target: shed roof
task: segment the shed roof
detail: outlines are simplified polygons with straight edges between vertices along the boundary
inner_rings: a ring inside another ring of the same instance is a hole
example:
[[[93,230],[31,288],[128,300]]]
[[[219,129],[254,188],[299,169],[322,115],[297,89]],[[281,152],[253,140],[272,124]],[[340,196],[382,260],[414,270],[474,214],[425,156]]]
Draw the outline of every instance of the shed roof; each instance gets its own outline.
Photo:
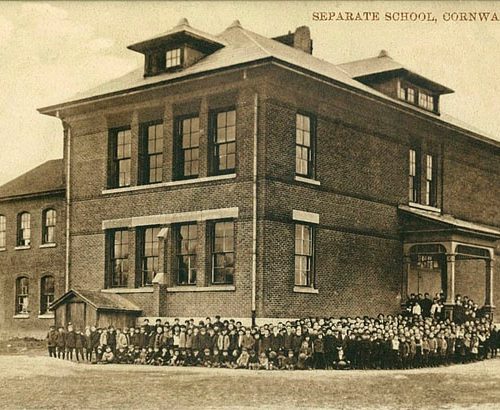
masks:
[[[118,311],[141,312],[142,310],[134,304],[122,296],[117,294],[110,293],[106,293],[99,291],[75,289],[72,289],[51,304],[50,309],[53,310],[59,305],[67,303],[73,296],[81,299],[85,302],[92,306],[97,310]]]
[[[399,205],[400,210],[406,213],[432,221],[444,224],[463,231],[474,232],[484,234],[498,238],[500,238],[500,228],[487,225],[479,224],[457,218],[448,214],[441,214],[434,212],[405,205]]]
[[[64,166],[62,158],[48,161],[36,167],[16,178],[8,182],[0,187],[0,199],[4,199],[29,195],[47,193],[55,191],[60,191],[65,189],[64,178]]]

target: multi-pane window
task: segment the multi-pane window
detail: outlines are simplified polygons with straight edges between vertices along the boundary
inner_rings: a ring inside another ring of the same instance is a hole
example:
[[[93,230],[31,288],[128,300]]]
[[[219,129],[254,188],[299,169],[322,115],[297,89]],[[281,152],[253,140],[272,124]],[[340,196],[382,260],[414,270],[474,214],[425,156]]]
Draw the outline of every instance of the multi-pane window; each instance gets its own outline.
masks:
[[[310,177],[313,175],[313,151],[312,146],[313,140],[312,125],[312,121],[311,117],[297,113],[296,118],[296,174],[298,175]]]
[[[6,246],[6,218],[4,215],[0,215],[0,249],[5,248]]]
[[[187,224],[178,226],[176,234],[177,283],[181,285],[192,284],[196,284],[196,262],[198,239],[197,225],[194,223],[192,224]]]
[[[110,287],[126,287],[128,283],[129,261],[128,262],[129,250],[129,240],[128,236],[129,234],[128,230],[117,230],[111,233],[111,246],[110,253],[111,251],[110,264]]]
[[[411,87],[405,86],[401,86],[401,84],[398,88],[398,95],[399,99],[412,103],[415,103],[415,89]]]
[[[55,288],[54,276],[45,276],[41,278],[40,291],[40,314],[44,314],[49,312],[49,308],[50,304],[54,302]]]
[[[431,111],[434,110],[434,97],[422,91],[419,91],[419,106]]]
[[[111,130],[110,135],[112,150],[112,166],[110,173],[109,183],[110,187],[122,187],[130,185],[131,171],[131,132],[129,128],[127,129],[119,129]]]
[[[176,173],[178,178],[194,178],[198,176],[199,172],[199,138],[200,134],[199,121],[199,117],[191,117],[177,120],[177,133],[176,140],[178,149],[177,150],[176,166],[177,168]]]
[[[57,212],[53,209],[48,209],[43,212],[42,219],[42,243],[46,244],[55,243],[55,235]]]
[[[426,184],[425,201],[425,205],[436,206],[437,199],[436,180],[436,170],[435,157],[432,155],[426,155]]]
[[[141,152],[140,175],[140,182],[143,184],[158,183],[162,181],[163,163],[163,123],[159,122],[146,124],[141,124]]]
[[[30,222],[31,220],[29,212],[23,212],[18,215],[17,226],[17,246],[29,246],[31,243],[31,229]]]
[[[222,221],[214,224],[213,228],[212,259],[212,283],[217,284],[233,284],[234,278],[235,261],[234,244],[234,221]]]
[[[180,47],[175,49],[169,50],[166,53],[166,69],[176,67],[181,65],[181,51]]]
[[[21,277],[16,280],[16,295],[15,314],[29,314],[29,279],[26,277]]]
[[[141,260],[141,286],[146,286],[151,285],[155,274],[158,272],[159,262],[159,242],[158,235],[160,231],[160,227],[150,227],[143,230]]]
[[[295,286],[313,286],[313,229],[311,226],[303,224],[295,224]]]
[[[418,152],[414,149],[409,149],[409,173],[408,177],[409,185],[409,201],[412,202],[417,203],[419,199],[419,168],[418,157],[419,159]]]
[[[236,114],[235,110],[217,112],[214,117],[213,139],[214,151],[214,161],[213,168],[215,174],[221,174],[234,172],[236,165]]]

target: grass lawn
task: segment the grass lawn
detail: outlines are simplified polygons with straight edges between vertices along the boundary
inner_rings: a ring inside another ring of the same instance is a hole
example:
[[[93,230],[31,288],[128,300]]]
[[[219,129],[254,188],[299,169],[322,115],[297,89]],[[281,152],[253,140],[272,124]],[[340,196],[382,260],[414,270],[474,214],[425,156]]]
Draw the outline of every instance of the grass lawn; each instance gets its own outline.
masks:
[[[122,365],[99,365],[79,364],[41,356],[1,355],[0,360],[0,408],[17,409],[94,409],[146,409],[199,407],[212,408],[271,408],[312,407],[395,409],[450,408],[500,409],[500,359],[470,364],[440,368],[398,371],[259,371],[193,368],[180,368]]]

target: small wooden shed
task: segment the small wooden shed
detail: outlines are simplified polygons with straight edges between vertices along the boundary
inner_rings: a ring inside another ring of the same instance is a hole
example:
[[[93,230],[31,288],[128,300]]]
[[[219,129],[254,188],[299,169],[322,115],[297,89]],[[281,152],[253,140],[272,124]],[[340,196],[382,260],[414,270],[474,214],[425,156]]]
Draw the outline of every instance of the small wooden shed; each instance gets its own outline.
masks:
[[[83,330],[87,326],[94,326],[103,328],[112,325],[115,327],[126,327],[135,326],[137,318],[141,315],[142,310],[125,298],[117,294],[105,293],[100,291],[82,290],[76,290],[72,289],[55,301],[50,308],[55,314],[55,325],[66,327],[70,321],[75,328]]]

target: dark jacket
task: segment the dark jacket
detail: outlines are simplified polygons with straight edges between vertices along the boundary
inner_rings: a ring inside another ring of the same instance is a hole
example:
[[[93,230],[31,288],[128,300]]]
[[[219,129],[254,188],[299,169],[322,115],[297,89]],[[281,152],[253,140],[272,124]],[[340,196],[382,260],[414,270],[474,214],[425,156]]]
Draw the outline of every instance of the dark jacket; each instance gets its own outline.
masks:
[[[69,331],[66,335],[66,347],[71,349],[76,347],[76,333],[73,331]]]
[[[59,348],[64,348],[66,344],[66,334],[63,332],[58,332],[56,342],[56,346]]]

